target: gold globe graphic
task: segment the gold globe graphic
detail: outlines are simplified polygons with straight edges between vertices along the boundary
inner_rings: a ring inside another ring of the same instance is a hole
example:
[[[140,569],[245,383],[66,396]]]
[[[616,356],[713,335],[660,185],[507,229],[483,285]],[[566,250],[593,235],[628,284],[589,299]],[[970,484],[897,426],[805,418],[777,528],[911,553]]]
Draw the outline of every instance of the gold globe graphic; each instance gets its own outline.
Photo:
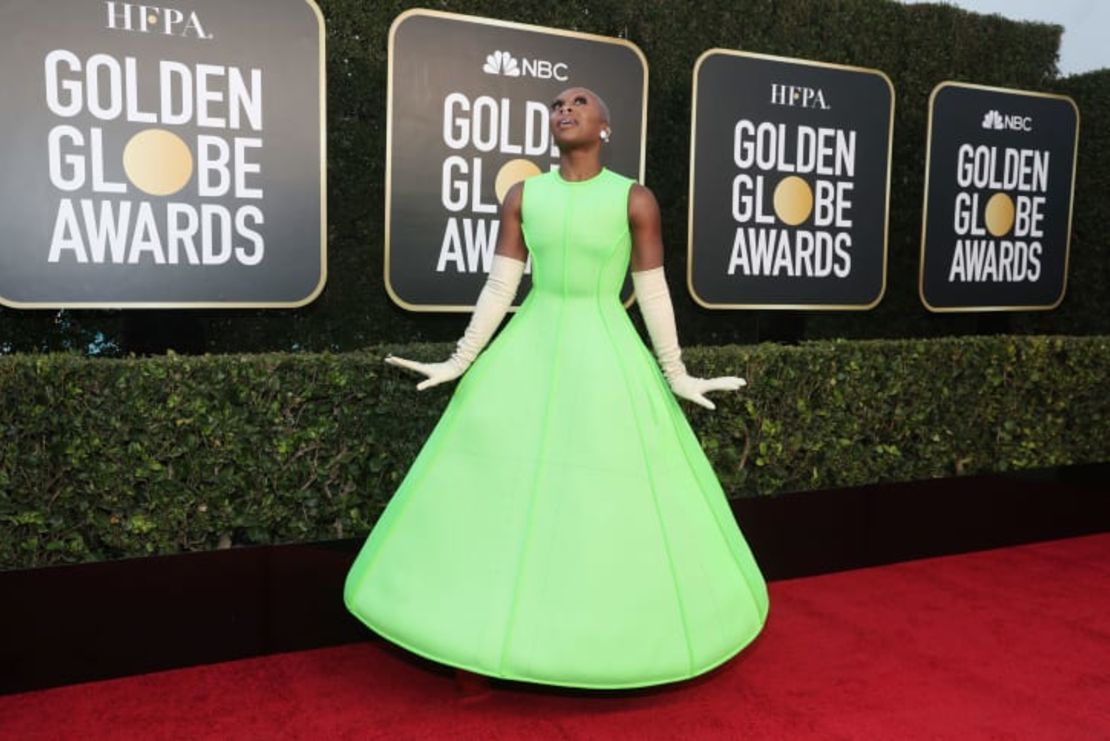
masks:
[[[190,180],[193,170],[193,156],[187,144],[178,135],[163,129],[147,129],[136,133],[128,142],[123,151],[123,167],[128,178],[135,187],[151,196],[166,196],[180,191]]]
[[[1014,222],[1015,212],[1015,204],[1009,195],[1000,192],[995,194],[988,200],[985,211],[985,221],[988,231],[995,237],[1001,237],[1010,232]]]
[[[774,191],[773,202],[774,211],[780,221],[791,226],[796,226],[802,223],[809,217],[813,207],[813,193],[807,182],[799,176],[788,176],[778,183]]]
[[[518,182],[541,173],[539,167],[527,159],[513,159],[503,165],[498,172],[495,181],[495,193],[499,203],[504,201],[505,196],[510,188]]]

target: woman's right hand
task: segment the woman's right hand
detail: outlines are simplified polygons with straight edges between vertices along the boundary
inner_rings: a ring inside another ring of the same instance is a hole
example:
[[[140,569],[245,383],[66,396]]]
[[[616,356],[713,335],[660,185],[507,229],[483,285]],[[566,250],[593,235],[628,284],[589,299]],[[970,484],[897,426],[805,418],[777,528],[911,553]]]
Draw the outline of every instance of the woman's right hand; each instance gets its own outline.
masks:
[[[521,209],[523,182],[518,182],[511,187],[506,195],[501,207],[497,246],[491,261],[489,274],[476,302],[474,311],[463,335],[456,345],[456,350],[447,361],[436,363],[424,363],[390,355],[383,359],[386,363],[422,374],[427,378],[416,385],[417,390],[424,390],[462,376],[489,342],[508,310],[517,291],[524,271],[527,255],[521,227]]]
[[[716,408],[715,404],[705,396],[705,392],[723,390],[737,390],[748,384],[744,378],[732,376],[726,376],[704,379],[688,375],[683,367],[681,373],[673,377],[667,377],[668,384],[675,395],[698,404],[703,407],[712,410]]]
[[[454,357],[450,358],[446,361],[437,363],[426,363],[410,360],[396,356],[390,355],[383,359],[388,364],[410,370],[426,376],[425,380],[417,384],[416,388],[421,391],[462,376],[468,367]]]

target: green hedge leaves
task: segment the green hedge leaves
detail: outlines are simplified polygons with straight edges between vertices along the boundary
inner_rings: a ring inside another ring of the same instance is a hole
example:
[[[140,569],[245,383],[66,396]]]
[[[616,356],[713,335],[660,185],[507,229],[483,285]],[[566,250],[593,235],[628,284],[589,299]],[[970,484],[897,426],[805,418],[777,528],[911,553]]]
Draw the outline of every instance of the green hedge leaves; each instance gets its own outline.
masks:
[[[344,354],[268,354],[109,360],[62,354],[0,357],[0,567],[10,568],[216,548],[366,535],[450,399],[451,387],[415,392],[415,378],[381,362],[388,351],[429,360],[447,355],[447,344],[419,344]],[[1027,336],[930,340],[813,342],[794,347],[770,345],[688,348],[686,363],[698,375],[739,373],[751,384],[736,394],[717,394],[717,411],[683,406],[730,497],[1099,461],[1110,459],[1110,401],[1104,373],[1110,362],[1110,337]]]

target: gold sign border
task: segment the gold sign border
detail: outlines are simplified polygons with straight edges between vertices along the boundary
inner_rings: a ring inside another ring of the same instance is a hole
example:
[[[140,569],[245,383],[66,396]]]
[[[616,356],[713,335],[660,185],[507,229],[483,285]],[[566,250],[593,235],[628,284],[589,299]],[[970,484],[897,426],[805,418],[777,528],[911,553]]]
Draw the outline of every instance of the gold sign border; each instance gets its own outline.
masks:
[[[623,46],[632,50],[641,62],[643,74],[639,182],[644,184],[647,128],[648,85],[649,71],[647,60],[640,48],[629,40],[600,35],[490,18],[419,8],[413,8],[400,13],[391,24],[388,40],[387,109],[384,238],[384,256],[383,267],[385,288],[391,300],[400,307],[413,312],[473,312],[475,304],[414,304],[406,301],[397,294],[390,281],[391,249],[391,239],[393,108],[393,75],[396,32],[402,23],[410,17],[420,16],[445,19],[474,24],[494,26],[580,39]],[[627,309],[634,301],[634,295],[623,303]],[[509,308],[514,312],[520,307],[514,305]]]
[[[687,257],[687,288],[693,300],[702,307],[713,310],[736,309],[804,310],[867,311],[878,305],[884,297],[887,285],[890,207],[890,189],[895,101],[896,93],[892,82],[887,74],[877,69],[721,48],[711,48],[702,53],[695,62],[692,75],[693,81],[691,112],[688,212]],[[714,55],[720,55],[759,59],[811,67],[838,69],[878,76],[886,83],[890,92],[886,178],[886,191],[884,208],[882,280],[880,290],[876,298],[868,304],[734,304],[710,303],[696,293],[693,283],[694,182],[698,91],[698,79],[701,67],[705,60]]]
[[[1080,125],[1080,111],[1074,100],[1068,95],[982,85],[950,80],[945,80],[935,86],[930,95],[926,146],[925,179],[922,212],[918,289],[919,299],[928,311],[935,313],[1009,312],[1022,311],[1048,311],[1058,307],[1066,295],[1069,266],[1077,159]],[[1060,294],[1054,303],[1047,305],[935,307],[925,299],[924,282],[927,220],[929,200],[929,184],[935,99],[939,92],[945,87],[952,87],[995,92],[1019,96],[1048,98],[1066,100],[1073,108],[1076,118],[1076,125],[1073,147],[1072,175],[1069,194],[1067,236],[1065,244],[1065,258],[1063,280]]]
[[[303,0],[316,16],[319,50],[320,169],[320,278],[317,285],[305,298],[291,302],[246,302],[178,301],[166,302],[150,301],[122,302],[118,301],[98,302],[29,302],[13,301],[0,296],[0,306],[17,309],[201,309],[300,308],[314,301],[324,289],[327,277],[327,228],[326,153],[327,132],[326,127],[325,20],[319,7],[311,0]]]

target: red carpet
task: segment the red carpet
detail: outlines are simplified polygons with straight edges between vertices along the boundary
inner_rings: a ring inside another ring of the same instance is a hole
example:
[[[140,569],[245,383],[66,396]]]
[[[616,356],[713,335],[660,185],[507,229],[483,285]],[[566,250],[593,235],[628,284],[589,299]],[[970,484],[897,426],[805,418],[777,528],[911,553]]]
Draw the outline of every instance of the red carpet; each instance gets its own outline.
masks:
[[[694,681],[661,689],[616,693],[560,692],[496,682],[488,695],[462,700],[450,673],[378,642],[261,658],[0,697],[0,736],[13,739],[80,738],[532,739],[714,738],[739,739],[900,739],[904,738],[1077,739],[1110,738],[1110,534],[1094,536],[771,583],[771,615],[763,636],[735,660]]]

